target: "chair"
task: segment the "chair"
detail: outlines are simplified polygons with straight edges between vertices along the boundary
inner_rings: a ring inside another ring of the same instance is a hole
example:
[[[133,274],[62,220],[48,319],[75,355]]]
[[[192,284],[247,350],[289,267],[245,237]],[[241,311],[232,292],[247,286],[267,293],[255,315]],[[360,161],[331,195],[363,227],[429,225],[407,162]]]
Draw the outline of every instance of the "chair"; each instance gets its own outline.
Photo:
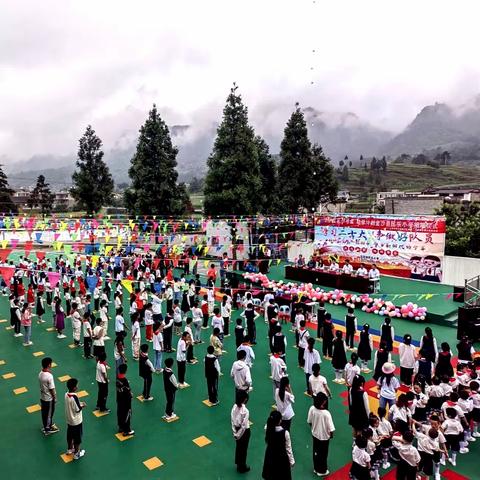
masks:
[[[282,305],[281,307],[280,305],[278,316],[280,322],[287,323],[290,321],[290,317],[291,310],[289,306],[287,305]]]

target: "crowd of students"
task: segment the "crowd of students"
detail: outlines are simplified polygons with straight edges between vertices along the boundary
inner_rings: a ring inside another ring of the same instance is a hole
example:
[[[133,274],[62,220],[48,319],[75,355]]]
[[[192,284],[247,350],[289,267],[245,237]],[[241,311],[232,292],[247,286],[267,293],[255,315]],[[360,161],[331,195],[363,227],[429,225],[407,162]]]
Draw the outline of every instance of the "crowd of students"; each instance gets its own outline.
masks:
[[[118,431],[125,436],[135,435],[132,426],[132,390],[127,378],[128,336],[131,343],[131,360],[138,362],[138,373],[143,381],[142,401],[152,401],[152,383],[155,375],[161,374],[165,399],[165,421],[176,421],[175,400],[178,389],[187,388],[187,365],[198,362],[195,353],[203,343],[206,390],[211,407],[219,403],[218,381],[222,373],[225,337],[234,334],[237,352],[229,373],[235,388],[235,403],[231,411],[232,432],[236,443],[235,462],[239,473],[250,471],[247,459],[250,432],[248,402],[253,386],[251,368],[255,359],[256,331],[260,317],[267,323],[273,398],[276,406],[268,418],[265,433],[266,448],[262,476],[266,480],[291,478],[291,469],[295,463],[289,430],[294,417],[295,396],[291,387],[286,358],[287,344],[293,341],[298,352],[295,361],[305,374],[306,394],[312,397],[312,405],[305,415],[311,430],[314,474],[328,476],[328,448],[335,429],[328,407],[332,395],[326,378],[321,373],[322,356],[315,346],[321,340],[323,359],[331,361],[335,374],[334,383],[344,384],[348,391],[349,423],[353,430],[353,444],[351,477],[360,480],[379,477],[380,468],[388,469],[391,461],[397,462],[397,479],[415,479],[418,472],[439,480],[439,467],[448,461],[455,467],[458,453],[468,453],[468,443],[479,437],[480,398],[477,374],[480,364],[469,341],[465,338],[457,345],[458,363],[454,370],[450,346],[444,342],[439,349],[430,327],[426,328],[418,349],[408,334],[398,346],[400,381],[396,376],[397,367],[392,361],[395,333],[388,317],[382,325],[379,347],[374,349],[368,323],[359,331],[353,306],[349,307],[345,318],[346,334],[337,329],[324,305],[319,307],[316,335],[307,328],[307,320],[300,302],[293,300],[289,326],[281,316],[273,294],[266,292],[259,307],[248,290],[232,297],[229,288],[215,289],[217,270],[213,264],[208,270],[206,284],[202,285],[198,272],[190,281],[184,273],[176,279],[172,264],[150,255],[112,256],[100,258],[95,268],[88,259],[77,259],[72,266],[61,255],[53,263],[32,263],[22,258],[9,285],[2,284],[4,294],[9,295],[11,320],[15,338],[23,336],[24,347],[32,346],[32,313],[34,309],[37,323],[45,323],[49,313],[60,342],[70,329],[74,345],[82,349],[85,360],[96,359],[97,407],[99,414],[109,414],[109,379],[115,379]],[[81,447],[83,403],[77,397],[78,379],[69,379],[65,399],[68,453],[79,459],[86,453]],[[39,376],[43,432],[48,435],[59,431],[53,420],[57,395],[51,371],[52,358],[44,358]],[[372,371],[378,386],[379,409],[371,413],[364,378]],[[123,309],[124,279],[132,281],[128,318]],[[48,271],[60,272],[61,276],[57,285],[50,285]],[[231,318],[234,307],[241,311],[232,329]],[[104,346],[114,332],[113,344],[108,353]],[[114,327],[109,317],[110,303],[115,310]],[[86,281],[88,277],[96,277],[95,285]],[[175,359],[169,356],[164,359],[164,353],[174,353]],[[220,303],[214,296],[222,291]],[[112,353],[113,363],[106,362]]]

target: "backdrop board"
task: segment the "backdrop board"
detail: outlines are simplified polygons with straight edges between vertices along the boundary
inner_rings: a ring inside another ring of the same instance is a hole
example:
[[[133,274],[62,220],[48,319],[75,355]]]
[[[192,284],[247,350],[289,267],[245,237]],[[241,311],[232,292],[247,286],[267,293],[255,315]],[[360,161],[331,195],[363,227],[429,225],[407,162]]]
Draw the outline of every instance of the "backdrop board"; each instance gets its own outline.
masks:
[[[440,282],[442,278],[446,225],[445,218],[441,216],[413,216],[358,214],[332,214],[317,216],[315,220],[315,238],[316,250],[323,258],[334,257],[341,262],[348,258],[356,268],[360,263],[375,264],[383,274],[422,280]]]

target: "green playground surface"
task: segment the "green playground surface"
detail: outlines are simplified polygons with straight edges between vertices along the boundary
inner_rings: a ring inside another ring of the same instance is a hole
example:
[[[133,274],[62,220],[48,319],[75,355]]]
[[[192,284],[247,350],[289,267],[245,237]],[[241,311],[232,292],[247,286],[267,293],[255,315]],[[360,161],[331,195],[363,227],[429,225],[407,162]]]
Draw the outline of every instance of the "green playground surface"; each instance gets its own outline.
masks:
[[[4,427],[4,433],[0,438],[3,478],[43,479],[56,478],[82,479],[100,475],[105,479],[123,478],[146,479],[239,479],[260,479],[264,453],[264,425],[273,403],[265,322],[261,316],[257,321],[256,359],[252,370],[253,388],[248,406],[253,424],[248,459],[252,470],[243,476],[236,472],[234,462],[234,444],[230,424],[230,412],[234,398],[234,386],[229,376],[232,363],[235,359],[235,341],[233,335],[225,339],[226,353],[220,362],[224,374],[220,379],[219,393],[220,405],[210,408],[201,403],[207,398],[202,361],[207,344],[195,345],[195,354],[200,362],[187,368],[187,381],[191,387],[177,392],[175,411],[181,420],[168,424],[162,421],[165,400],[161,375],[154,375],[152,392],[155,401],[143,403],[134,398],[132,426],[136,433],[134,437],[122,442],[117,439],[115,392],[111,383],[108,404],[111,414],[97,419],[92,413],[96,400],[95,363],[82,358],[82,350],[68,347],[72,344],[71,327],[67,319],[66,339],[57,339],[56,334],[47,330],[51,325],[50,309],[44,317],[47,323],[33,325],[32,346],[23,348],[21,338],[14,338],[12,331],[6,329],[9,325],[8,297],[0,297],[0,318],[8,321],[0,323],[0,360],[6,362],[0,366],[0,420]],[[297,350],[293,349],[294,335],[288,331],[287,363],[293,391],[296,397],[294,408],[296,414],[292,422],[292,442],[296,463],[292,473],[295,479],[315,478],[313,471],[310,431],[305,419],[312,400],[304,395],[305,379],[303,372],[296,365]],[[66,375],[79,378],[79,389],[88,392],[84,414],[84,432],[83,447],[87,454],[79,461],[65,463],[60,456],[66,449],[66,431],[63,399],[66,385],[58,379]],[[331,382],[334,376],[330,363],[324,360],[321,373],[326,376],[333,394],[330,408],[336,428],[334,439],[330,442],[329,469],[333,474],[351,461],[351,430],[347,423],[347,408],[345,404],[345,387]],[[51,356],[57,365],[53,370],[59,399],[54,420],[61,431],[48,437],[42,436],[40,412],[28,413],[26,408],[39,403],[38,378],[42,356]],[[470,454],[459,456],[455,471],[467,478],[479,478],[476,463],[480,450],[480,441],[470,445]],[[409,332],[418,340],[425,325],[403,320],[393,320],[397,336]],[[128,341],[129,377],[135,396],[142,392],[137,363],[131,361],[131,348]],[[434,333],[439,340],[455,344],[456,329],[433,325]],[[381,321],[376,315],[359,312],[359,323],[367,321],[377,329]],[[342,320],[345,314],[345,307],[328,305],[328,309],[335,319]],[[164,464],[150,471],[143,463],[155,456]],[[203,435],[212,442],[202,448],[192,441]],[[113,341],[106,341],[106,351],[112,365]],[[348,478],[344,471],[332,477],[336,480]],[[202,330],[202,339],[208,340],[209,330]],[[15,394],[14,389],[27,388],[24,393]],[[113,338],[113,320],[109,323],[110,334]],[[15,373],[13,378],[2,378],[7,373]],[[233,321],[240,313],[234,311]]]

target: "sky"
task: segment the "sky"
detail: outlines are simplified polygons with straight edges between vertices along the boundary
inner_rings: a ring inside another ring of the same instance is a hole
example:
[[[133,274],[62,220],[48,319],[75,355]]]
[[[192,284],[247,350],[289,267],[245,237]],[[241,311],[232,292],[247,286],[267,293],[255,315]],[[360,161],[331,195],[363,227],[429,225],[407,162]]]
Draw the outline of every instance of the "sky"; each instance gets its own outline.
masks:
[[[296,102],[327,112],[355,112],[361,119],[386,130],[401,131],[424,106],[438,101],[460,104],[480,93],[480,58],[478,54],[478,23],[480,4],[477,0],[446,1],[413,0],[177,0],[170,2],[159,0],[22,0],[16,1],[0,0],[0,157],[3,163],[22,160],[36,154],[68,155],[76,151],[78,139],[90,123],[103,140],[106,149],[119,146],[137,132],[154,101],[168,124],[194,124],[200,133],[203,126],[220,121],[223,104],[233,81],[237,83],[249,110],[251,123],[261,135],[282,130]]]

